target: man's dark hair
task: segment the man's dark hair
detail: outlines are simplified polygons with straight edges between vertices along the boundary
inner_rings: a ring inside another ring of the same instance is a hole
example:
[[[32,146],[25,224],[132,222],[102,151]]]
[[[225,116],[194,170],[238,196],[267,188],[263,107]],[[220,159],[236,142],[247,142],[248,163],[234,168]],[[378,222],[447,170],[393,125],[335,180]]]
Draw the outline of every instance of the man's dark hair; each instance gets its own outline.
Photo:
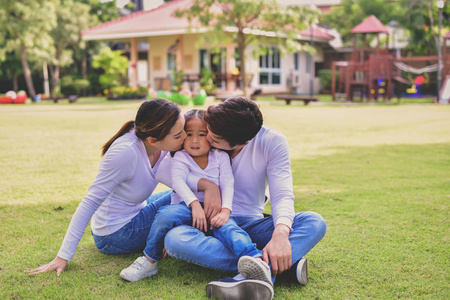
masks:
[[[242,145],[253,138],[259,131],[263,123],[263,119],[262,114],[258,107],[254,102],[249,100],[244,97],[232,97],[219,104],[209,107],[206,112],[204,118],[213,134],[218,135],[230,144],[231,148],[237,145]]]

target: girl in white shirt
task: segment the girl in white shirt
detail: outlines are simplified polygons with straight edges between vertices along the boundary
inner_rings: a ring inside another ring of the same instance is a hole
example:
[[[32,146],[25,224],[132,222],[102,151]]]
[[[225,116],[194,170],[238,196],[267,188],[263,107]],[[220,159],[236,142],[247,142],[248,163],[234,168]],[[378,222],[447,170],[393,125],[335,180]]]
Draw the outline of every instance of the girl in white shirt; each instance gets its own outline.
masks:
[[[145,248],[147,238],[156,214],[159,208],[170,203],[170,193],[160,193],[149,199],[158,183],[155,177],[156,171],[167,152],[179,150],[186,136],[184,129],[184,118],[178,106],[170,101],[160,99],[143,102],[138,111],[135,120],[127,122],[103,147],[103,156],[97,176],[73,216],[61,247],[55,259],[49,263],[30,271],[32,275],[56,269],[58,275],[65,269],[67,262],[71,260],[88,223],[92,218],[91,227],[96,247],[102,252],[108,254],[124,254],[141,251]]]
[[[156,275],[157,271],[157,261],[162,258],[164,245],[164,237],[169,230],[177,226],[190,224],[200,230],[206,232],[208,228],[213,229],[214,236],[221,240],[228,250],[239,257],[248,256],[251,264],[253,264],[256,272],[262,272],[265,279],[271,283],[269,267],[262,260],[262,253],[251,240],[246,232],[241,229],[230,216],[232,204],[234,181],[229,157],[227,153],[216,149],[212,149],[206,138],[208,132],[206,123],[203,117],[205,111],[194,109],[185,114],[185,129],[187,136],[184,142],[184,150],[176,152],[171,163],[171,172],[172,186],[175,191],[172,195],[172,205],[163,208],[158,212],[149,235],[143,257],[138,258],[135,263],[121,272],[120,276],[129,281],[136,281],[148,276]],[[186,183],[188,176],[195,176],[209,180],[217,184],[221,189],[222,206],[221,211],[211,219],[209,227],[202,205],[204,192],[193,192]]]

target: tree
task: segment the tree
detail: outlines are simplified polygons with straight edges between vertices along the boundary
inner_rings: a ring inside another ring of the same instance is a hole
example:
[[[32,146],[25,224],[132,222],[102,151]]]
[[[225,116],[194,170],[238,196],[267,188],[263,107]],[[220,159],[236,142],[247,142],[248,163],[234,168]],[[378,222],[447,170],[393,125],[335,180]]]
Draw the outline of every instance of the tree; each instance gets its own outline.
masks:
[[[194,0],[192,7],[177,12],[178,17],[186,16],[190,22],[193,28],[196,23],[201,27],[205,27],[209,29],[206,39],[213,45],[218,46],[228,42],[232,42],[236,43],[241,64],[240,74],[242,82],[244,95],[248,96],[246,69],[245,63],[246,59],[245,55],[248,45],[254,45],[257,50],[255,53],[260,53],[268,48],[264,46],[266,42],[276,40],[280,46],[280,50],[284,53],[289,52],[299,51],[303,49],[301,45],[298,41],[298,32],[306,27],[306,23],[311,23],[313,19],[317,17],[317,12],[307,7],[290,6],[286,7],[282,6],[273,0]],[[252,34],[250,30],[255,30]]]
[[[400,0],[396,1],[384,0],[342,0],[341,5],[335,7],[328,13],[321,17],[321,23],[329,27],[336,28],[341,35],[344,44],[349,45],[352,36],[351,30],[365,19],[371,15],[376,16],[383,24],[387,24],[391,21],[397,21],[400,27],[405,28],[405,33],[409,39],[408,47],[413,55],[431,55],[436,53],[438,22],[438,10],[436,6],[436,1],[430,0]],[[450,5],[446,5],[443,11],[444,17],[447,16],[447,21],[442,24],[449,30],[448,16],[450,15]]]
[[[103,48],[98,56],[94,56],[92,64],[94,68],[100,68],[104,70],[104,74],[100,75],[100,82],[105,89],[109,89],[112,87],[117,86],[123,83],[123,77],[126,73],[129,65],[128,59],[122,55],[122,51],[114,51],[109,48]]]
[[[49,33],[56,25],[55,4],[56,0],[24,0],[20,1],[8,0],[0,0],[0,32],[6,35],[7,37],[5,50],[19,53],[24,75],[28,89],[28,93],[34,102],[36,94],[32,80],[31,73],[31,69],[28,60],[29,53],[32,53],[34,57],[40,57],[46,55],[51,44],[52,40]]]
[[[408,48],[410,48],[413,55],[432,55],[436,53],[438,38],[438,9],[435,1],[429,0],[400,0],[399,3],[403,8],[404,15],[399,20],[400,25],[408,30],[410,36]],[[446,4],[443,9],[444,20],[442,24],[446,30],[450,30],[448,18],[450,14],[450,5]]]
[[[329,27],[337,29],[341,36],[342,42],[348,46],[350,45],[352,38],[351,30],[369,16],[374,15],[384,24],[388,24],[391,20],[399,20],[400,16],[404,12],[396,1],[380,0],[342,0],[341,5],[332,8],[332,11],[322,16],[320,22]]]
[[[56,10],[57,24],[50,33],[53,39],[54,55],[48,57],[49,67],[52,80],[52,90],[54,91],[55,87],[59,86],[60,71],[61,67],[72,64],[73,50],[67,46],[77,46],[84,43],[81,38],[81,31],[92,26],[97,23],[97,18],[89,14],[90,9],[89,5],[69,0],[60,1]]]

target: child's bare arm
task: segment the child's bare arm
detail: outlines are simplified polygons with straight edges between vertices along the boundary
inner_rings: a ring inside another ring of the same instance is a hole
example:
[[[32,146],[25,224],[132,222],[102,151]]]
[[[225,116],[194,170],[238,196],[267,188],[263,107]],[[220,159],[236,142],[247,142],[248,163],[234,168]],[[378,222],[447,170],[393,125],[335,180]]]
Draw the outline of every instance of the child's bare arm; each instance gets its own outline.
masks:
[[[226,208],[222,208],[219,214],[212,218],[210,224],[211,222],[211,229],[213,229],[213,227],[220,227],[226,223],[229,219],[230,214],[231,212],[230,210]]]
[[[207,222],[205,214],[203,209],[198,200],[191,202],[190,206],[192,210],[192,222],[193,220],[192,226],[202,231],[206,232],[207,230]]]

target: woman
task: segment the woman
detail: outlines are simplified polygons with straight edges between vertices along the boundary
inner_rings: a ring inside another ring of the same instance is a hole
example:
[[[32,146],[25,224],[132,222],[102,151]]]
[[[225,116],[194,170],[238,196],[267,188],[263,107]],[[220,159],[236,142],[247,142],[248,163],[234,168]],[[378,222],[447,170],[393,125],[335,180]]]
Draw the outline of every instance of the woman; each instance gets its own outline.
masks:
[[[102,252],[108,254],[126,254],[141,251],[145,248],[147,237],[158,209],[162,206],[170,204],[170,192],[159,193],[150,197],[158,183],[155,177],[156,170],[167,152],[179,150],[186,136],[184,129],[184,118],[176,104],[162,99],[143,102],[138,111],[135,120],[127,122],[103,147],[103,156],[96,179],[81,202],[73,216],[61,247],[55,259],[49,263],[30,271],[31,275],[48,271],[55,270],[59,276],[73,256],[86,227],[92,217],[91,228],[96,246]]]

